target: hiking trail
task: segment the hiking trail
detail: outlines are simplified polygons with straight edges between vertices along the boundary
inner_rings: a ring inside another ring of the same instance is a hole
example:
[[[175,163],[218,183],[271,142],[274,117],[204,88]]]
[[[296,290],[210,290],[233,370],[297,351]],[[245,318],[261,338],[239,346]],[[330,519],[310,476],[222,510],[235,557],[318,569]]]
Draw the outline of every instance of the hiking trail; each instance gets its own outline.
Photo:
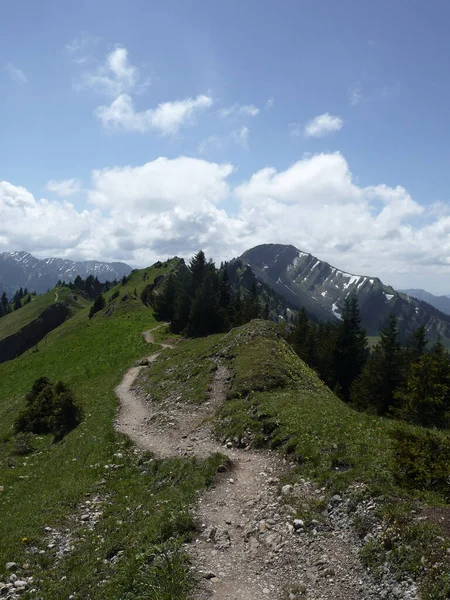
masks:
[[[385,597],[364,569],[357,556],[358,547],[347,530],[334,526],[325,519],[309,530],[296,516],[295,506],[321,500],[321,491],[313,484],[303,480],[298,484],[280,487],[280,479],[292,466],[274,451],[258,451],[225,447],[214,438],[211,429],[211,420],[220,406],[224,403],[231,373],[224,365],[218,365],[208,400],[200,406],[173,401],[155,403],[134,384],[141,369],[150,367],[160,354],[173,348],[170,343],[160,344],[161,349],[128,370],[116,391],[120,404],[116,425],[117,430],[128,436],[141,448],[152,452],[159,458],[192,456],[202,459],[216,452],[227,455],[232,465],[231,470],[217,475],[213,486],[203,494],[194,510],[199,530],[197,539],[186,545],[194,572],[201,576],[192,600],[260,600],[266,598],[273,600],[371,600]],[[152,332],[168,324],[163,324],[142,333],[148,343],[155,343]]]

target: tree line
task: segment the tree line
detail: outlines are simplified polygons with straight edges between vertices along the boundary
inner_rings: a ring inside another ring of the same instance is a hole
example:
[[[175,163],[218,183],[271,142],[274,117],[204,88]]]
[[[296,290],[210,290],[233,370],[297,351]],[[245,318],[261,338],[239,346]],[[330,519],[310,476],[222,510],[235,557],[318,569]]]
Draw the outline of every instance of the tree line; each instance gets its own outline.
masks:
[[[381,415],[398,417],[426,427],[446,428],[450,427],[450,361],[446,349],[439,340],[429,347],[424,326],[420,326],[411,335],[403,346],[400,342],[397,316],[391,315],[381,333],[379,342],[369,351],[366,333],[362,327],[356,295],[352,294],[344,301],[341,321],[337,324],[326,322],[313,323],[303,309],[299,314],[296,323],[289,336],[289,340],[298,354],[307,364],[315,369],[323,381],[341,398],[359,410]]]
[[[222,263],[218,269],[211,260],[207,260],[204,253],[201,249],[191,260],[187,268],[182,262],[177,269],[166,276],[161,287],[151,284],[144,289],[141,295],[143,303],[153,305],[157,318],[170,322],[170,328],[173,333],[184,333],[189,336],[193,337],[228,331],[231,327],[240,325],[252,319],[267,316],[267,310],[260,306],[257,285],[254,281],[250,290],[242,292],[239,286],[232,286],[229,279],[227,263]]]
[[[24,305],[32,301],[32,296],[37,294],[35,292],[29,293],[27,288],[20,287],[15,293],[11,299],[8,299],[6,292],[3,292],[0,298],[0,318],[10,313],[19,309]]]

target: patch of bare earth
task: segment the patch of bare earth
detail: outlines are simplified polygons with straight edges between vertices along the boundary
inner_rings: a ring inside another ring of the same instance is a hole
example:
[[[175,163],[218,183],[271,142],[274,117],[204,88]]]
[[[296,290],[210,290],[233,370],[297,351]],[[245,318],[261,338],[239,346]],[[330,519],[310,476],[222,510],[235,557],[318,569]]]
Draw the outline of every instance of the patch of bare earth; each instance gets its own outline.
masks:
[[[170,400],[156,404],[132,385],[143,366],[131,368],[115,391],[121,403],[116,425],[118,430],[127,435],[139,446],[161,457],[190,456],[204,458],[217,451],[229,456],[232,466],[229,472],[217,474],[214,486],[201,497],[195,511],[199,532],[198,538],[186,546],[192,560],[192,568],[200,577],[194,600],[213,598],[220,600],[258,600],[266,597],[275,600],[292,600],[303,598],[314,600],[351,600],[374,599],[380,597],[357,557],[357,545],[350,542],[346,535],[332,527],[326,517],[309,527],[295,517],[295,506],[302,502],[320,499],[320,491],[308,482],[280,488],[279,477],[292,467],[275,452],[258,452],[246,449],[225,448],[214,439],[210,426],[211,418],[226,398],[229,376],[226,367],[218,365],[208,401],[199,407]],[[148,357],[148,369],[160,353]],[[150,331],[145,334],[147,341],[154,342]]]

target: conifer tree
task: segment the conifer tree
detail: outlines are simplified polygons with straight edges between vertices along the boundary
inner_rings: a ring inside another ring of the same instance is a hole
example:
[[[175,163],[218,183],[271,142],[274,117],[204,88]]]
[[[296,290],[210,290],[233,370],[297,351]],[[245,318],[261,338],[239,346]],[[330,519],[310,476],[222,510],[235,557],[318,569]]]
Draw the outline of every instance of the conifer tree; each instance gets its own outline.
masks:
[[[176,292],[175,277],[173,273],[169,273],[161,292],[157,297],[155,303],[155,312],[158,319],[171,322],[174,316],[174,307]]]
[[[198,290],[202,284],[206,273],[207,268],[207,264],[205,255],[202,249],[196,253],[189,264],[189,268],[191,272],[191,291],[192,297],[196,297],[195,296]]]
[[[335,354],[335,367],[336,379],[342,392],[343,399],[348,401],[350,396],[350,386],[354,379],[360,374],[367,359],[368,350],[366,332],[361,326],[361,322],[358,303],[356,295],[353,293],[345,299],[342,315],[342,320],[338,327],[337,332]]]
[[[395,394],[401,387],[404,382],[404,360],[399,341],[399,333],[396,315],[391,315],[386,326],[381,332],[380,341],[372,350],[371,355],[360,376],[356,379],[351,387],[351,401],[358,407],[362,409],[376,412],[383,415],[395,406]]]
[[[219,308],[220,308],[218,291],[217,278],[216,274],[210,269],[208,269],[191,305],[189,324],[189,335],[194,336],[201,336],[221,331],[222,327]]]

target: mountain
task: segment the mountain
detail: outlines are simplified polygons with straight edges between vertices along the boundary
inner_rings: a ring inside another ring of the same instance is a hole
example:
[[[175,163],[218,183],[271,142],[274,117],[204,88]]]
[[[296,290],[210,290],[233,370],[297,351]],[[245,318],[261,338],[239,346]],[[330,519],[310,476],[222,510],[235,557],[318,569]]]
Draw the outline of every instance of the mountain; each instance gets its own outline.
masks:
[[[450,342],[450,317],[427,303],[395,290],[390,286],[383,284],[379,278],[361,275],[356,275],[340,270],[308,253],[299,250],[292,245],[272,244],[263,244],[246,251],[239,259],[249,266],[260,280],[269,285],[288,300],[297,309],[304,306],[309,314],[318,319],[335,320],[340,319],[344,300],[351,292],[355,292],[359,301],[362,323],[369,335],[377,335],[391,313],[398,315],[401,338],[405,339],[417,326],[424,325],[430,339],[435,339],[439,336]]]
[[[450,315],[450,296],[445,295],[441,296],[436,296],[422,289],[408,289],[400,291],[410,296],[428,303],[447,315]]]
[[[69,282],[75,279],[78,274],[84,279],[89,275],[93,275],[103,282],[107,280],[118,280],[131,272],[131,267],[124,263],[118,262],[109,263],[94,261],[74,261],[58,258],[37,259],[27,252],[12,252],[10,253],[0,253],[0,295],[4,290],[9,297],[20,287],[27,287],[29,291],[34,291],[42,293],[55,286],[58,280]]]

